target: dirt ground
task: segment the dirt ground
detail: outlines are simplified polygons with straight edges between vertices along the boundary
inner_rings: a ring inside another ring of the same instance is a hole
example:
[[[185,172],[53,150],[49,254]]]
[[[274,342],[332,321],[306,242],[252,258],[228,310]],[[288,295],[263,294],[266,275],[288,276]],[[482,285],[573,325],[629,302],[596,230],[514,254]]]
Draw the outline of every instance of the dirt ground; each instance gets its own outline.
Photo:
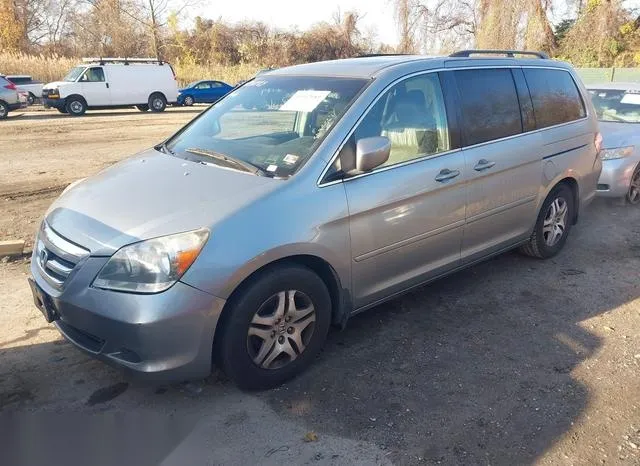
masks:
[[[551,261],[535,261],[511,252],[435,283],[351,319],[345,332],[332,331],[324,351],[308,372],[278,389],[260,393],[242,393],[217,371],[207,380],[165,387],[143,385],[126,379],[121,373],[81,353],[61,338],[34,307],[27,284],[28,264],[26,257],[0,264],[0,432],[1,464],[337,464],[640,464],[640,209],[596,201],[582,216],[562,253]],[[0,123],[0,239],[17,238],[31,239],[44,210],[66,184],[158,142],[202,109],[172,109],[161,116],[130,111],[104,112],[77,119],[50,112],[33,112]]]

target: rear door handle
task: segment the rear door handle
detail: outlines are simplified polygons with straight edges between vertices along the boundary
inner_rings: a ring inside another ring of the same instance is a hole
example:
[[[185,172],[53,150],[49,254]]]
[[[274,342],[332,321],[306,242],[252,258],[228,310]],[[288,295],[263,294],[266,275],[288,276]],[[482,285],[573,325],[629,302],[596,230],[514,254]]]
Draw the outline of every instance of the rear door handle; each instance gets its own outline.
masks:
[[[460,175],[460,171],[458,170],[443,169],[440,172],[435,178],[436,181],[440,182],[444,182],[448,180],[452,179]]]
[[[491,168],[495,165],[495,161],[489,161],[485,159],[482,159],[478,161],[478,163],[474,166],[474,170],[478,171],[482,171]]]

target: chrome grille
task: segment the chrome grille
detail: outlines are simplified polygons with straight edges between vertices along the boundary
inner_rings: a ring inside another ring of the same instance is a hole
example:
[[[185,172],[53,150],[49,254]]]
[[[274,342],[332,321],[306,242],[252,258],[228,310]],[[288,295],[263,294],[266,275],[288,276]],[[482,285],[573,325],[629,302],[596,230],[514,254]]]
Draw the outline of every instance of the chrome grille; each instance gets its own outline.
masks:
[[[58,289],[62,288],[65,282],[77,264],[83,259],[89,255],[89,251],[67,240],[58,234],[44,221],[37,237],[35,254],[34,258],[44,278],[54,287]]]

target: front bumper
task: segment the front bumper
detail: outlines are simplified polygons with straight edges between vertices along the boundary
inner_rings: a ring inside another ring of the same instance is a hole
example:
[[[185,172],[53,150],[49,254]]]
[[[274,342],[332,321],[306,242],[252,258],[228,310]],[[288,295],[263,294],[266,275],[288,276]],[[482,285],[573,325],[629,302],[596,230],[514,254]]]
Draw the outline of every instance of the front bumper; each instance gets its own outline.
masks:
[[[597,192],[597,196],[608,197],[622,197],[626,195],[630,185],[631,179],[635,169],[640,162],[639,157],[634,156],[618,159],[603,161],[603,166],[601,174],[598,181]]]
[[[43,95],[42,100],[43,105],[45,108],[49,108],[64,109],[66,104],[66,100],[64,98],[56,99],[51,99]]]
[[[213,335],[225,301],[183,283],[179,282],[163,293],[148,295],[116,292],[92,288],[90,283],[109,258],[103,257],[90,257],[77,265],[60,290],[53,287],[45,279],[36,259],[32,256],[31,273],[38,286],[49,298],[58,319],[53,322],[66,339],[92,356],[123,369],[146,380],[161,382],[180,381],[205,377],[211,372]]]

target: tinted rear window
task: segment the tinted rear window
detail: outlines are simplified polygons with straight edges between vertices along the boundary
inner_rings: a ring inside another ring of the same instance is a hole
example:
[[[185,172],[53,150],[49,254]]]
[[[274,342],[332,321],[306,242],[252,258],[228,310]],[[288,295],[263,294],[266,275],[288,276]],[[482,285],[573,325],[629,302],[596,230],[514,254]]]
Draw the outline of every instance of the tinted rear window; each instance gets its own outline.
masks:
[[[533,104],[537,127],[542,128],[577,120],[586,116],[584,104],[574,81],[568,72],[561,70],[539,69],[523,69],[530,92]]]
[[[12,77],[8,78],[10,81],[17,85],[22,84],[26,84],[30,82],[31,81],[29,78],[23,77]]]
[[[482,69],[480,70],[467,70],[455,71],[456,79],[461,100],[465,145],[472,145],[521,133],[522,129],[521,113],[515,85],[510,69]]]

